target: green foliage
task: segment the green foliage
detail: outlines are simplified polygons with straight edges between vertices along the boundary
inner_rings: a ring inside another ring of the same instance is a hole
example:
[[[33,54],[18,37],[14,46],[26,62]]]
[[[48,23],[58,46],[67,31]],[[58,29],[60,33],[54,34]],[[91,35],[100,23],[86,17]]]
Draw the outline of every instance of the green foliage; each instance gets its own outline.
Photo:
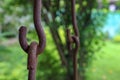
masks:
[[[79,65],[79,71],[81,72],[81,76],[82,74],[85,80],[85,74],[84,76],[85,71],[85,67],[90,66],[91,63],[93,59],[93,57],[95,54],[95,53],[99,51],[103,45],[103,42],[102,41],[104,37],[104,35],[102,31],[102,28],[106,19],[106,15],[108,12],[107,10],[101,9],[96,9],[97,4],[96,0],[91,1],[94,3],[89,4],[90,2],[86,0],[84,1],[87,1],[80,5],[82,6],[77,9],[79,9],[77,13],[78,19],[78,24],[80,35],[80,45],[79,60],[80,64]]]
[[[106,46],[105,46],[98,52],[96,52],[96,54],[94,56],[93,62],[90,66],[86,68],[86,73],[87,79],[85,80],[119,80],[120,78],[119,73],[120,75],[120,67],[119,69],[120,65],[119,63],[120,59],[120,53],[119,55],[120,51],[120,44],[117,43],[117,44],[113,42],[109,41],[105,41]]]
[[[115,42],[120,42],[120,35],[118,35],[114,37],[113,40]]]
[[[25,57],[26,59],[25,54],[20,54],[24,51],[21,51],[20,47],[15,47],[19,45],[12,45],[12,47],[8,46],[2,46],[1,44],[0,49],[0,69],[1,67],[0,74],[0,80],[18,80],[25,79],[26,80],[27,78],[26,74],[27,75],[26,65],[25,67],[26,62]]]
[[[15,1],[11,0],[3,0],[5,1],[0,1],[0,14],[3,14],[1,15],[0,16],[0,32],[3,33],[8,32],[6,33],[12,32],[16,35],[18,28],[19,26],[20,28],[21,24],[25,24],[26,26],[30,26],[31,28],[30,24],[31,26],[30,21],[31,23],[31,17],[32,19],[31,15],[28,15],[26,16],[27,13],[31,13],[30,7],[32,6],[30,6],[26,4],[27,5],[22,4],[22,5],[18,3],[22,0]]]
[[[48,79],[51,80],[57,80],[55,79],[60,80],[64,80],[66,71],[61,64],[60,58],[58,54],[58,52],[56,48],[52,38],[51,39],[51,35],[49,29],[50,28],[45,28],[45,31],[47,39],[47,45],[44,52],[39,56],[38,60],[37,79],[48,80]],[[29,43],[32,41],[38,41],[38,37],[34,35],[36,35],[36,34],[34,30],[33,31],[29,31],[29,34],[27,35]],[[52,76],[55,75],[54,77]]]
[[[22,79],[27,80],[28,71],[27,68],[27,54],[22,50],[18,44],[17,42],[17,46],[15,43],[15,45],[5,46],[1,45],[0,48],[0,68],[1,68],[0,73],[1,77],[0,75],[0,80],[20,80]],[[45,31],[46,31],[47,39],[47,46],[45,50],[38,58],[38,63],[37,76],[37,80],[41,79],[44,80],[64,80],[66,71],[61,64],[60,57],[59,59],[58,51],[57,51],[52,39],[48,28],[46,28]],[[30,32],[27,37],[28,37],[29,44],[32,40],[37,40],[37,36],[34,36],[37,34],[33,34],[36,32],[34,31],[31,32],[33,33]],[[55,75],[54,77],[52,76]],[[5,39],[4,40],[5,42]]]
[[[67,67],[63,67],[61,64],[61,59],[59,55],[61,50],[64,56],[68,63],[72,63],[69,57],[68,58],[69,54],[66,48],[66,28],[70,28],[72,32],[71,19],[71,5],[70,1],[64,0],[43,0],[43,12],[42,17],[43,21],[49,28],[48,30],[48,27],[46,31],[47,37],[47,47],[46,49],[39,59],[37,78],[41,78],[43,80],[56,80],[61,79],[59,80],[64,80],[65,76],[67,75],[66,72],[72,72],[72,68],[71,65]],[[97,5],[97,4],[96,0],[77,0],[76,6],[77,18],[80,35],[80,49],[78,57],[79,59],[79,71],[83,73],[85,72],[85,67],[90,65],[94,53],[100,49],[102,45],[101,41],[103,38],[103,34],[101,31],[101,29],[104,23],[106,14],[108,12],[106,9],[100,10],[96,9]],[[15,0],[17,1],[11,0],[3,0],[5,1],[0,1],[0,14],[4,14],[0,16],[0,27],[2,26],[1,32],[5,34],[12,32],[16,35],[18,28],[22,25],[29,27],[29,34],[27,35],[29,43],[33,40],[38,41],[35,31],[33,28],[32,12],[32,8],[31,1],[27,0]],[[22,71],[27,73],[27,71],[20,70],[16,69],[19,73],[17,73],[17,71],[14,71],[15,73],[8,79],[12,79],[15,80]],[[8,53],[12,53],[10,51],[13,50],[14,56],[19,56],[23,54],[16,55],[15,52],[23,53],[22,51],[18,52],[20,48],[17,48],[15,45],[15,50],[11,49],[13,47],[9,48],[12,50],[5,52],[3,54]],[[22,79],[26,78],[26,73],[21,76]],[[2,67],[6,66],[6,63],[1,63]],[[21,62],[21,65],[25,65],[23,64],[26,60],[27,59],[23,58],[25,61]],[[16,61],[18,60],[18,63],[22,58],[17,58]],[[108,5],[107,0],[104,3]],[[56,47],[59,47],[59,49],[56,50]],[[72,73],[69,74],[71,75],[67,77],[71,77]],[[4,76],[6,74],[0,74]],[[7,60],[2,58],[1,58],[3,60]],[[66,69],[69,67],[71,69]],[[7,50],[1,49],[5,51]],[[12,62],[12,60],[9,61]],[[8,71],[11,72],[13,72],[12,71]],[[52,76],[56,75],[55,76],[55,77]],[[14,59],[13,62],[14,64]]]

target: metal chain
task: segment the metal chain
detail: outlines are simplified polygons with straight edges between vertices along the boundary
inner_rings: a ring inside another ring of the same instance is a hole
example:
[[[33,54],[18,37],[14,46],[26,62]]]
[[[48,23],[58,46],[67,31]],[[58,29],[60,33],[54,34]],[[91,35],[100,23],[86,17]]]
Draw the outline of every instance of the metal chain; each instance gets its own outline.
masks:
[[[73,29],[75,34],[73,35],[70,34],[70,30],[68,28],[67,31],[67,37],[68,43],[67,41],[68,45],[67,43],[68,47],[68,50],[71,55],[72,53],[73,63],[73,72],[74,70],[73,76],[73,80],[78,80],[78,76],[77,63],[77,55],[79,48],[79,43],[80,45],[79,40],[79,33],[76,19],[75,7],[75,3],[76,1],[75,0],[71,0],[71,7],[72,19]],[[75,44],[75,47],[73,47],[73,44]]]
[[[42,0],[34,0],[34,8],[33,10],[34,14],[33,16],[35,28],[36,29],[39,40],[39,45],[38,43],[33,41],[30,45],[28,45],[26,37],[26,33],[27,31],[26,27],[22,26],[19,30],[19,41],[22,48],[28,55],[28,63],[27,67],[29,71],[28,78],[28,80],[36,80],[36,73],[37,59],[38,55],[42,53],[45,48],[46,44],[46,38],[43,28],[41,24],[41,14]]]
[[[39,44],[35,42],[33,42],[29,45],[28,45],[26,37],[26,33],[27,31],[26,27],[22,26],[19,31],[19,41],[22,48],[28,55],[28,65],[27,67],[29,71],[28,80],[36,80],[35,76],[36,72],[37,60],[37,56],[41,53],[42,53],[45,47],[46,43],[46,39],[44,31],[41,24],[41,11],[42,3],[41,1],[43,0],[34,0],[34,14],[33,19],[34,17],[34,22],[35,28],[37,32],[39,40]],[[68,28],[67,33],[68,42],[69,52],[71,52],[72,50],[73,54],[73,61],[74,75],[74,79],[72,80],[78,80],[77,64],[77,55],[79,47],[79,34],[76,20],[75,7],[75,0],[71,0],[72,8],[72,20],[73,28],[75,33],[76,34],[72,36],[70,33],[70,31]],[[73,48],[72,49],[72,44],[75,44],[75,47]]]

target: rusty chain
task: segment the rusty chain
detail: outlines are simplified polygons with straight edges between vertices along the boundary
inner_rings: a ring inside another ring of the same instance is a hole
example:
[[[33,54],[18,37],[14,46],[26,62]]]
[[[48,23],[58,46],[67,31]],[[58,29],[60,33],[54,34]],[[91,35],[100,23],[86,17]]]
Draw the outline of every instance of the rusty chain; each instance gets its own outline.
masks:
[[[71,9],[72,17],[72,21],[73,29],[75,34],[73,35],[70,34],[70,29],[67,29],[67,40],[68,50],[71,55],[72,53],[73,65],[73,72],[74,70],[73,76],[73,80],[78,80],[78,76],[77,63],[77,55],[79,48],[79,43],[80,45],[79,40],[79,33],[76,19],[75,6],[75,4],[76,0],[71,0]],[[74,45],[76,46],[73,46]]]
[[[26,27],[22,26],[19,30],[19,41],[22,48],[28,55],[28,63],[27,67],[29,71],[28,78],[28,80],[36,80],[35,76],[36,72],[37,60],[38,55],[42,53],[45,47],[46,43],[46,39],[45,34],[43,28],[41,24],[41,14],[42,0],[34,0],[34,16],[33,14],[35,28],[37,32],[39,40],[39,44],[35,42],[33,42],[29,45],[28,45],[26,37],[26,33],[27,31]],[[67,28],[67,32],[68,48],[69,52],[72,52],[73,56],[73,64],[74,72],[74,76],[73,80],[78,80],[77,64],[77,55],[79,48],[79,33],[77,25],[75,10],[75,0],[71,0],[71,2],[72,8],[71,6],[72,12],[72,20],[73,28],[75,35],[71,35],[70,32],[69,28],[68,30]],[[75,44],[75,47],[71,46],[74,44]]]
[[[34,6],[33,13],[34,11],[33,16],[35,29],[36,29],[39,40],[39,45],[38,43],[33,41],[30,45],[28,45],[26,37],[27,30],[26,27],[22,26],[19,30],[19,41],[22,48],[28,55],[28,60],[27,69],[29,70],[28,79],[29,80],[36,80],[36,73],[37,59],[38,55],[42,53],[45,48],[46,44],[46,38],[43,28],[41,24],[41,14],[42,0],[34,0]]]

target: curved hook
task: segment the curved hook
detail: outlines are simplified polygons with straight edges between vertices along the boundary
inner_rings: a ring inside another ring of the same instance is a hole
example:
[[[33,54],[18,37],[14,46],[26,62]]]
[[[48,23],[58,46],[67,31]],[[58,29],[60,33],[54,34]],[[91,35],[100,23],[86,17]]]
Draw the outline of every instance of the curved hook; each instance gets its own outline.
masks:
[[[70,30],[68,28],[67,31],[67,37],[69,45],[68,45],[70,50],[73,48],[70,47],[72,43],[75,43],[75,49],[73,50],[77,50],[75,52],[77,53],[79,46],[79,33],[76,19],[75,5],[75,0],[71,0],[71,3],[72,7],[71,5],[72,13],[72,19],[73,29],[75,34],[73,35],[70,34]]]
[[[75,55],[76,53],[77,55],[77,53],[79,49],[79,43],[80,45],[79,41],[79,37],[74,35],[73,36],[70,34],[70,30],[68,28],[67,30],[67,34],[68,44],[68,48],[69,50],[73,50]],[[75,45],[74,50],[71,45],[73,45],[71,44],[75,43]]]
[[[41,24],[41,14],[42,0],[34,0],[34,10],[33,8],[34,12],[33,15],[34,13],[33,19],[34,17],[34,25],[37,32],[37,33],[39,39],[39,43],[37,47],[37,53],[36,51],[37,54],[42,53],[45,48],[46,44],[46,38],[43,28]],[[27,32],[26,27],[22,26],[19,30],[19,41],[21,46],[24,51],[28,53],[28,51],[27,51],[29,47],[28,42],[27,44],[26,33]]]
[[[20,26],[19,33],[19,42],[23,50],[27,53],[28,48],[29,46],[27,42],[26,35],[27,30],[26,27],[22,26],[21,28]]]
[[[33,16],[34,18],[34,22],[35,28],[37,32],[39,40],[38,51],[37,49],[38,53],[44,52],[43,51],[46,45],[46,38],[43,28],[41,24],[41,12],[42,4],[42,0],[34,0],[34,16]]]
[[[68,51],[71,52],[72,50],[73,56],[73,69],[74,71],[73,80],[78,80],[78,76],[77,65],[77,55],[79,48],[79,33],[76,19],[75,6],[75,0],[71,0],[71,2],[72,8],[71,6],[72,12],[72,21],[74,33],[73,37],[70,33],[70,31],[71,30],[67,29],[67,33],[68,47]],[[73,48],[72,44],[75,44],[75,47]]]

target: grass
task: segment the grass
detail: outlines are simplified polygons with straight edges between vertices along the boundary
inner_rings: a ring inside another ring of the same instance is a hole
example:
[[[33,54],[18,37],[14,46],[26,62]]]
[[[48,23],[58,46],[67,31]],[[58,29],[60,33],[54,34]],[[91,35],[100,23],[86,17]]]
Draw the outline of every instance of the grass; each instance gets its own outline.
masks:
[[[86,72],[87,80],[120,80],[120,75],[119,77],[120,71],[120,63],[119,65],[120,57],[120,43],[110,42],[112,41],[105,41],[106,45],[102,47],[102,50],[96,53],[94,57],[93,63],[86,69],[87,73]],[[24,78],[24,80],[28,79],[27,78],[26,59],[27,57],[23,50],[22,50],[18,44],[16,45],[17,44],[11,46],[6,47],[4,46],[0,46],[0,69],[1,67],[0,74],[0,80],[20,80]],[[47,47],[48,52],[52,50],[53,51],[52,47],[47,46],[49,47]],[[51,43],[52,41],[48,40],[51,42],[46,42],[52,45]],[[52,53],[52,57],[53,59],[56,54],[54,56]],[[55,59],[56,57],[55,61],[57,59],[58,61],[58,59],[56,56]],[[48,38],[51,36],[47,36]],[[45,58],[44,55],[43,58]],[[54,53],[56,53],[55,51]],[[19,75],[19,79],[18,78]]]
[[[26,63],[26,54],[22,54],[23,51],[22,50],[19,46],[17,43],[17,45],[15,44],[16,45],[6,46],[0,45],[0,80],[21,80],[21,78],[25,80],[27,79],[26,74],[27,76]]]
[[[1,44],[2,42],[0,44],[0,80],[27,80],[28,71],[27,68],[27,55],[21,48],[17,40],[17,43],[16,43],[9,45],[8,44],[6,45]],[[47,36],[47,45],[45,51],[43,53],[45,54],[41,54],[40,58],[38,59],[39,61],[38,70],[37,68],[38,72],[37,70],[37,77],[38,75],[41,79],[42,80],[49,80],[46,78],[53,76],[53,74],[57,74],[57,73],[59,74],[54,77],[52,78],[54,78],[58,77],[60,73],[60,78],[62,74],[63,77],[64,75],[63,73],[66,71],[63,71],[62,67],[58,65],[62,65],[61,64],[59,60],[59,56],[55,47],[55,45],[53,45],[53,41],[50,34],[48,33],[50,32],[46,32]],[[35,37],[34,34],[31,34],[27,36],[29,37],[27,38],[36,39],[36,35]],[[6,44],[9,40],[5,39],[5,41],[4,39],[0,39],[0,41],[4,41]],[[55,78],[54,80],[56,80]]]
[[[119,63],[120,59],[120,43],[116,43],[108,41],[106,41],[106,45],[104,46],[103,47],[101,51],[95,54],[93,62],[91,66],[88,66],[90,67],[86,69],[87,73],[86,72],[87,78],[87,80],[120,80],[120,75],[119,77],[120,73],[120,61]]]

